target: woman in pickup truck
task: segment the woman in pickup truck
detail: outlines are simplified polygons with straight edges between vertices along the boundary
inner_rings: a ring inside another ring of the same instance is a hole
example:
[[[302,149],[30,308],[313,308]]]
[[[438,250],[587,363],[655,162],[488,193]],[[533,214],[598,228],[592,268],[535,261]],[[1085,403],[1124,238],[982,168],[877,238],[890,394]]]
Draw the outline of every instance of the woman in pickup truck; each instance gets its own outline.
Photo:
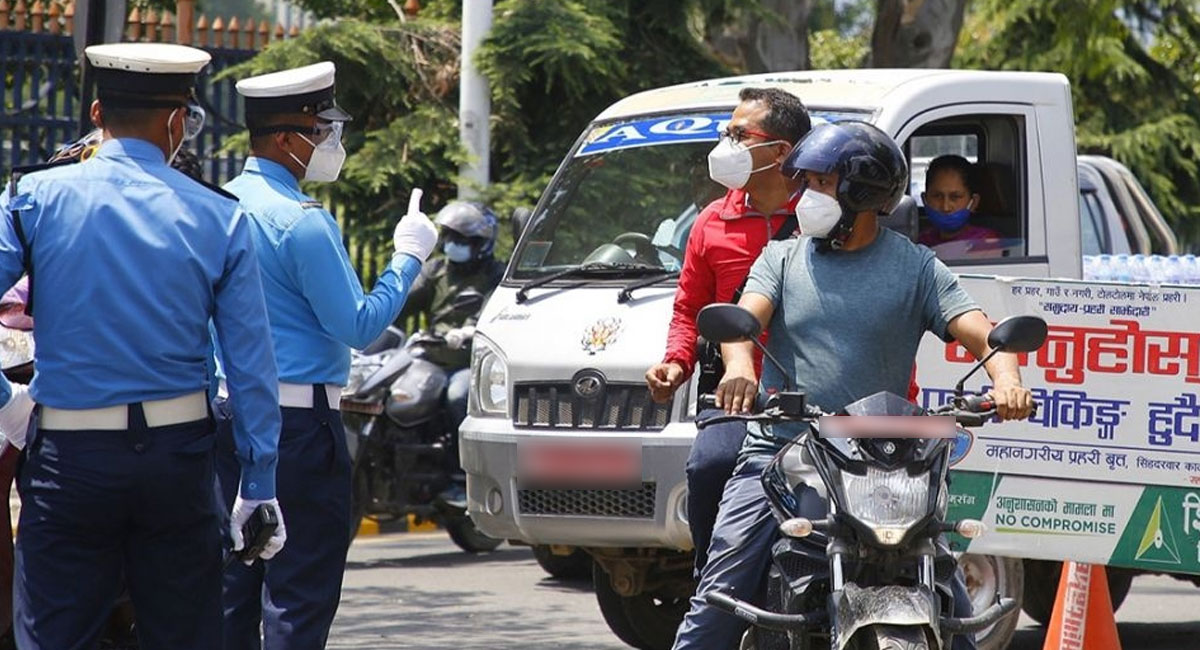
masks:
[[[919,243],[932,248],[951,242],[962,242],[988,240],[1000,240],[1003,236],[995,230],[969,223],[980,202],[975,173],[974,165],[961,156],[951,154],[939,156],[931,161],[926,172],[926,191],[921,195],[930,224],[919,232]],[[1001,255],[997,248],[996,255]]]

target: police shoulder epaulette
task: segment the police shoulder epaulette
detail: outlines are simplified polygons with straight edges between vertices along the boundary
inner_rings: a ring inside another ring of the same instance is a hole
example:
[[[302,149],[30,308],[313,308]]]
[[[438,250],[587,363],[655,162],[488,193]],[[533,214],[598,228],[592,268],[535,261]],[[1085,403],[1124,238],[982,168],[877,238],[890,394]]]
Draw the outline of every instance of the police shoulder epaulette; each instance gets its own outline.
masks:
[[[313,200],[309,200],[301,201],[300,206],[305,209],[315,208],[319,209],[323,209],[323,204],[319,201]]]
[[[216,185],[200,179],[194,178],[185,174],[183,175],[208,189],[226,198],[236,201],[240,201],[239,197],[231,193]]]
[[[65,159],[59,161],[14,167],[11,172],[9,190],[10,196],[15,194],[17,184],[20,178],[29,174],[61,166],[78,163],[80,161],[73,159]]]

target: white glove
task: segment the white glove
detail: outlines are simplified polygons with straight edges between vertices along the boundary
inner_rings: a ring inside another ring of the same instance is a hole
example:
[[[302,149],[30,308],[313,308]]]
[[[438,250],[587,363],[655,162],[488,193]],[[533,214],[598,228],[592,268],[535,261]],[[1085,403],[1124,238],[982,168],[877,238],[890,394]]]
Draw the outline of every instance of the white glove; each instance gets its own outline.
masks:
[[[21,450],[24,446],[31,413],[35,405],[26,385],[22,384],[11,384],[12,394],[10,399],[0,410],[0,431],[13,447]]]
[[[282,512],[277,499],[261,500],[243,499],[239,492],[232,509],[230,517],[231,535],[234,551],[241,551],[246,544],[241,531],[259,505],[266,504],[274,508],[278,519],[278,525],[273,534],[258,557],[264,560],[268,560],[275,556],[284,546],[287,536]],[[249,558],[243,562],[250,566],[256,558]]]
[[[419,189],[414,189],[411,194],[407,214],[397,223],[394,234],[395,253],[411,255],[423,263],[435,248],[438,238],[438,232],[432,221],[420,210],[420,202],[423,192]]]
[[[451,329],[445,334],[445,338],[447,345],[450,349],[458,350],[470,345],[476,330],[475,326],[463,326],[465,327]]]

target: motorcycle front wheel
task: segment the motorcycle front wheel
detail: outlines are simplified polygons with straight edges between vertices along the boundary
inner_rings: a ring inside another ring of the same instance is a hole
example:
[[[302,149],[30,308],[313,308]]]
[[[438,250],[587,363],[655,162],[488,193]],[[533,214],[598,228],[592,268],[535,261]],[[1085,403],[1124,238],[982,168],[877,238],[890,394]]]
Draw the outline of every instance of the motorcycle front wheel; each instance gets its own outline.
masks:
[[[446,517],[444,524],[451,539],[460,549],[469,553],[481,553],[493,551],[502,543],[502,539],[493,538],[481,533],[466,514],[450,515]]]
[[[848,648],[852,650],[939,650],[934,642],[932,642],[926,629],[912,626],[878,625],[873,625],[858,631],[855,635]]]

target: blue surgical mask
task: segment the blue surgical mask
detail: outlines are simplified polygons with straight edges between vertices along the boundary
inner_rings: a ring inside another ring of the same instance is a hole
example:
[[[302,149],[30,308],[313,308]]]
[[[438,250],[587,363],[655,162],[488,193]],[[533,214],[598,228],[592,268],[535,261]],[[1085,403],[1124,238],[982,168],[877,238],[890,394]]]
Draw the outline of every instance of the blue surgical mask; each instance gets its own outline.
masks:
[[[966,225],[972,213],[969,208],[965,208],[949,213],[945,213],[926,205],[926,213],[932,224],[939,230],[943,232],[956,232]]]
[[[458,263],[464,263],[469,261],[473,258],[472,245],[448,241],[443,244],[443,251],[445,255],[451,262]]]

